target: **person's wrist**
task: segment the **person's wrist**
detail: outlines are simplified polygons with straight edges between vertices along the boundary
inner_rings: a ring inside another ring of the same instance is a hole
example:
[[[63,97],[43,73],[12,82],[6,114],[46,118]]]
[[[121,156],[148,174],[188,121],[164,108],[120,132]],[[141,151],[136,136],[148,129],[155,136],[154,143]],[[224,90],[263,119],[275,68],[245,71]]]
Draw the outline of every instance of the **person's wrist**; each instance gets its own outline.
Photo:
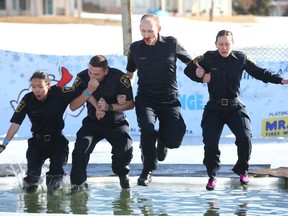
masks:
[[[113,111],[113,105],[112,104],[108,104],[108,111]]]
[[[91,96],[91,92],[90,94],[86,88],[84,91],[84,92],[86,96],[90,97]]]
[[[5,146],[9,144],[10,141],[6,139],[3,140],[3,146],[5,143]]]

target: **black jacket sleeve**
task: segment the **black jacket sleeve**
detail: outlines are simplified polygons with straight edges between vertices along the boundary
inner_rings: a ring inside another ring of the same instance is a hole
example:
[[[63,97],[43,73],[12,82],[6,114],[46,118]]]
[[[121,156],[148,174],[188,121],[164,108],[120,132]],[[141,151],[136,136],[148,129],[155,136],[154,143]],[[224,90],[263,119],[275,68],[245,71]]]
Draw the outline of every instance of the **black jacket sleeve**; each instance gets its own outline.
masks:
[[[258,66],[250,59],[246,55],[246,62],[244,66],[245,71],[250,75],[259,80],[261,80],[265,83],[269,83],[268,82],[276,84],[280,84],[282,80],[282,79],[279,74],[274,74],[270,72],[266,69]]]
[[[184,74],[192,80],[196,82],[203,83],[203,78],[200,78],[196,76],[196,70],[197,68],[196,61],[198,61],[199,57],[196,57],[195,59],[188,64],[184,70]]]

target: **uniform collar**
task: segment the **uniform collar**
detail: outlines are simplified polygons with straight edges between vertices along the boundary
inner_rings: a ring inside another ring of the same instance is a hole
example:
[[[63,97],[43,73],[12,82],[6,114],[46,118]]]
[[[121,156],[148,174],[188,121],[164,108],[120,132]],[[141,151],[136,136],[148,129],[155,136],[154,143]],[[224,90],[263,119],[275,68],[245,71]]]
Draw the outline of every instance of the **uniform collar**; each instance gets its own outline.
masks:
[[[55,90],[56,86],[54,84],[53,87],[52,85],[48,91],[48,96],[53,96],[57,94]]]
[[[163,43],[167,42],[165,40],[165,37],[162,36],[158,33],[157,41],[156,41],[155,45],[159,42]],[[147,45],[146,44],[143,39],[141,41],[143,45]]]
[[[236,56],[234,51],[230,52],[232,53],[226,58],[228,59],[232,58],[237,59],[239,58]],[[219,53],[217,49],[214,53],[214,57],[222,57],[223,58]]]
[[[158,32],[158,36],[157,43],[158,41],[164,43],[166,42],[163,36],[161,36]]]
[[[231,56],[236,59],[238,59],[238,58],[235,54],[233,50],[231,53]]]
[[[47,98],[52,96],[52,97],[58,94],[56,92],[55,90],[56,86],[54,85],[53,87],[52,85],[48,91],[47,96],[44,102],[43,100],[44,103],[47,99]],[[31,92],[33,96],[33,99],[39,101],[35,96],[33,92]]]
[[[102,79],[99,83],[99,85],[101,85],[106,82],[107,79],[110,79],[107,77],[109,77],[113,74],[109,72],[111,71],[111,69],[108,65],[108,73],[104,76],[103,81]]]

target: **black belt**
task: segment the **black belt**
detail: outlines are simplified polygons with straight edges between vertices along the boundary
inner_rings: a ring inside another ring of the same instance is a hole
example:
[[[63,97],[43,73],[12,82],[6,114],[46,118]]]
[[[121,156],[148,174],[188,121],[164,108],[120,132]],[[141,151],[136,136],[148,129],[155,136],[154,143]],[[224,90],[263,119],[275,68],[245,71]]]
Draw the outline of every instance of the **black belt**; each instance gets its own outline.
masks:
[[[34,137],[39,140],[42,140],[46,142],[52,141],[50,140],[53,138],[62,136],[62,133],[45,134],[43,134],[33,133],[33,137]]]
[[[149,99],[158,101],[162,102],[163,101],[168,101],[175,100],[179,98],[179,94],[176,92],[174,93],[173,93],[163,96],[158,96],[160,97],[156,96],[154,97],[153,95],[149,95],[144,93],[138,93],[138,96],[142,97],[146,99]]]
[[[234,104],[238,102],[238,100],[239,102],[238,97],[231,99],[222,98],[220,99],[212,98],[210,97],[209,101],[211,101],[215,103],[219,104],[223,106],[226,106]]]

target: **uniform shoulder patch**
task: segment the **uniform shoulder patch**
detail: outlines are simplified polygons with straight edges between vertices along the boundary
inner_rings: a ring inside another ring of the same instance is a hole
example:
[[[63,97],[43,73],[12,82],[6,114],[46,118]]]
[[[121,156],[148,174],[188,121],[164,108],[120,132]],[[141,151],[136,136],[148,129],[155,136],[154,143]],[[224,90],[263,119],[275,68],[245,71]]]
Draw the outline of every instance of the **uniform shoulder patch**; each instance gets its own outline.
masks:
[[[185,49],[184,48],[181,42],[177,41],[178,45],[181,49]]]
[[[15,112],[20,113],[21,111],[25,106],[26,105],[25,101],[21,100],[16,109]]]
[[[62,86],[61,88],[63,93],[66,93],[75,91],[75,86],[73,85],[72,87]]]
[[[77,88],[82,81],[80,77],[77,76],[75,80],[74,81],[72,86],[75,88]]]
[[[131,87],[131,83],[129,77],[126,75],[122,75],[120,79],[120,82],[127,88]]]
[[[194,60],[193,58],[193,63],[196,64],[196,62],[199,62],[203,60],[204,59],[204,55],[199,55],[201,56],[197,56]]]
[[[249,61],[253,62],[255,65],[256,62],[251,56],[247,55],[246,54],[246,59]]]

